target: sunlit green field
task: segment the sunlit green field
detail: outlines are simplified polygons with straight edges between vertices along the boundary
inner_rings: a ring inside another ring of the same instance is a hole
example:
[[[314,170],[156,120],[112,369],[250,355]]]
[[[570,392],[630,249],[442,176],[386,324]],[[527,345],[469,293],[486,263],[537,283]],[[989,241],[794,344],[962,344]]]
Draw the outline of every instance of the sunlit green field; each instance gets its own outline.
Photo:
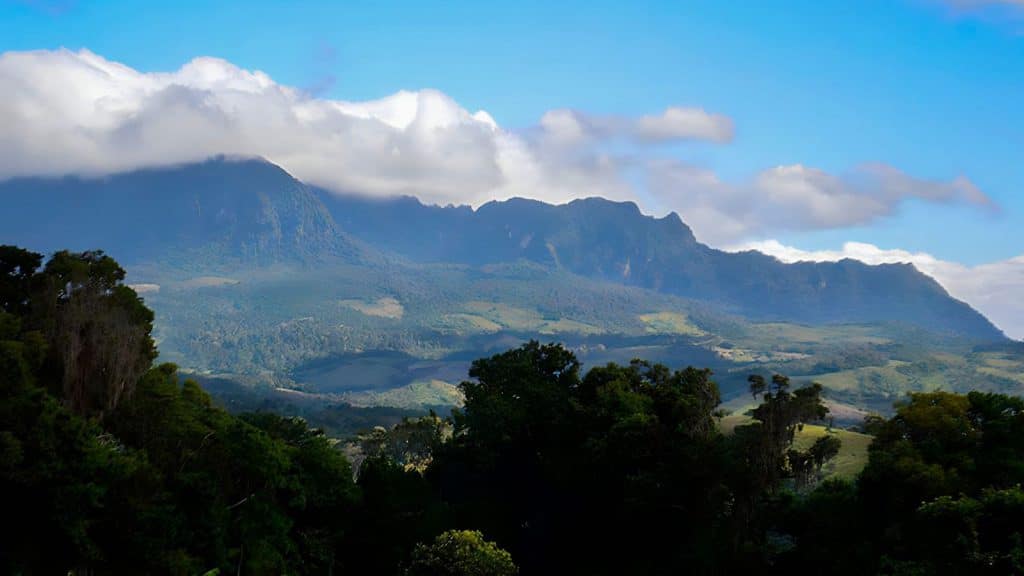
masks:
[[[840,439],[841,445],[838,455],[827,463],[823,469],[824,476],[830,478],[852,479],[864,468],[868,460],[868,449],[873,439],[868,435],[852,431],[835,428],[829,430],[826,426],[816,425],[804,425],[796,434],[794,442],[795,448],[799,450],[806,450],[819,438],[827,434],[833,435]],[[742,413],[734,413],[722,418],[720,425],[723,432],[730,433],[738,426],[753,422],[752,418]]]

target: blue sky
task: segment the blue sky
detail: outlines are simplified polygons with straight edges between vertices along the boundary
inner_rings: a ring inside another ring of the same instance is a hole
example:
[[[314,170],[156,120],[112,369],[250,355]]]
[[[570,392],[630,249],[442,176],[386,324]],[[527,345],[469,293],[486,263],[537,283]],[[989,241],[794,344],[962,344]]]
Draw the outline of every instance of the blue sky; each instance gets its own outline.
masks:
[[[673,106],[699,109],[729,118],[735,134],[727,144],[686,137],[651,146],[628,141],[605,142],[572,168],[598,165],[603,153],[622,165],[637,157],[697,167],[727,184],[738,199],[759,192],[758,177],[774,167],[799,165],[821,171],[851,187],[862,164],[885,164],[921,182],[946,183],[963,176],[992,201],[996,209],[961,200],[933,202],[928,191],[902,196],[873,217],[773,225],[770,219],[748,221],[739,233],[715,244],[771,240],[809,257],[853,241],[930,256],[968,267],[1024,255],[1024,10],[1020,0],[823,0],[624,2],[263,2],[0,1],[0,52],[82,48],[140,73],[173,72],[200,55],[220,58],[241,69],[263,71],[278,84],[300,88],[320,100],[364,101],[384,98],[401,90],[437,89],[467,111],[485,110],[504,130],[531,134],[547,111],[566,108],[593,125],[620,125]],[[646,211],[678,210],[684,220],[702,223],[697,196],[654,194],[627,168],[621,178],[638,186],[631,194]],[[715,189],[701,196],[714,202]]]

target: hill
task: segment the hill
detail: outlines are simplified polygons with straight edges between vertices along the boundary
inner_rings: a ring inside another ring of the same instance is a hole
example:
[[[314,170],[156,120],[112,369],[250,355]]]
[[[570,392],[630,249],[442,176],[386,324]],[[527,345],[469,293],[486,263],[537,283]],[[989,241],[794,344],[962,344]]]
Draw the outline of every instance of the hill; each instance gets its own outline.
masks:
[[[426,206],[412,197],[378,200],[330,194],[297,181],[280,168],[262,160],[215,158],[203,163],[151,169],[99,178],[17,179],[0,183],[0,244],[19,244],[41,251],[103,248],[128,266],[130,280],[156,312],[155,332],[163,358],[205,377],[224,377],[243,383],[301,391],[309,401],[428,406],[436,404],[449,386],[464,377],[470,359],[535,338],[564,341],[587,366],[642,357],[674,366],[695,365],[713,368],[726,400],[741,398],[749,372],[783,372],[800,381],[822,380],[832,401],[863,408],[886,409],[907,391],[981,389],[1018,393],[1024,386],[1018,377],[1024,358],[982,315],[948,295],[936,282],[908,265],[869,266],[858,262],[784,264],[760,253],[727,254],[699,243],[679,216],[649,217],[632,204],[589,198],[558,206],[522,199],[488,203],[479,208]]]
[[[337,227],[329,213],[311,191],[279,167],[263,160],[216,158],[202,163],[142,170],[99,178],[72,177],[15,179],[0,183],[0,192],[5,208],[0,218],[0,243],[29,245],[46,252],[62,249],[83,250],[101,247],[127,265],[161,261],[184,267],[189,258],[202,258],[208,261],[195,267],[217,263],[266,264],[279,261],[303,261],[330,256],[360,259],[362,248]]]

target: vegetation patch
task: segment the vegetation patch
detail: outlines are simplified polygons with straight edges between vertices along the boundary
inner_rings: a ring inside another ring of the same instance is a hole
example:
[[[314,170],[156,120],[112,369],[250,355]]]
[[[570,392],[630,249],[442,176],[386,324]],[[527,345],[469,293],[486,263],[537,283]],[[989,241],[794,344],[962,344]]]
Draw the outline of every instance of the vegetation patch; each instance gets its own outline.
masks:
[[[645,329],[648,333],[665,334],[672,334],[690,336],[701,336],[706,333],[690,321],[692,320],[684,313],[678,312],[656,312],[638,315],[638,318],[645,324]]]
[[[427,380],[425,381],[416,381],[404,386],[380,392],[372,391],[357,392],[344,395],[344,400],[357,407],[390,407],[410,409],[421,409],[426,407],[449,406],[461,406],[465,397],[457,386],[440,380]]]
[[[373,301],[367,301],[352,299],[340,300],[340,304],[355,310],[363,314],[370,316],[392,319],[401,319],[404,314],[404,307],[398,300],[392,297],[383,297]]]
[[[569,319],[562,318],[557,320],[550,321],[546,321],[539,327],[538,332],[545,335],[558,334],[571,334],[592,335],[604,333],[604,330],[599,327],[589,324]]]
[[[445,314],[441,316],[437,324],[438,329],[444,332],[456,334],[491,333],[502,330],[502,325],[480,315],[463,313],[455,313],[453,314]]]
[[[868,463],[868,450],[873,438],[869,435],[853,431],[805,423],[796,433],[794,439],[794,449],[807,450],[819,439],[827,435],[831,435],[842,441],[838,454],[823,466],[822,473],[825,478],[854,479]],[[719,422],[720,430],[726,434],[732,434],[737,427],[752,423],[754,419],[745,413],[755,405],[749,405],[744,409],[722,417]]]
[[[465,304],[465,309],[469,312],[487,319],[507,329],[519,331],[537,330],[543,323],[543,318],[540,313],[534,310],[517,307],[498,302],[471,301]]]
[[[794,442],[794,447],[800,450],[805,450],[811,447],[816,440],[827,435],[831,435],[841,440],[841,446],[837,455],[823,466],[822,471],[826,478],[853,479],[863,470],[868,461],[868,451],[873,439],[870,435],[842,429],[832,429],[819,425],[807,424],[797,432]]]

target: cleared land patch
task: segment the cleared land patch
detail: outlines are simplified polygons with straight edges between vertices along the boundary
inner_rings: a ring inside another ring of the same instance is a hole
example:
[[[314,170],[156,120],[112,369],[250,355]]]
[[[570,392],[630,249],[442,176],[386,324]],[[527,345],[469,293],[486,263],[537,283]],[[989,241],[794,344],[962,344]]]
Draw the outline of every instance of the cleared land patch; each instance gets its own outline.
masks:
[[[401,319],[404,314],[404,307],[398,300],[392,297],[383,297],[371,302],[353,299],[342,300],[338,302],[342,305],[351,308],[365,315],[393,319]]]
[[[656,334],[671,334],[693,336],[703,336],[705,332],[692,323],[686,314],[678,312],[656,312],[638,315],[638,318],[644,323],[646,332]]]
[[[464,398],[461,392],[457,386],[440,380],[414,381],[408,385],[380,392],[370,391],[348,393],[343,396],[345,400],[355,406],[366,407],[383,406],[410,409],[418,409],[431,406],[461,406]]]

